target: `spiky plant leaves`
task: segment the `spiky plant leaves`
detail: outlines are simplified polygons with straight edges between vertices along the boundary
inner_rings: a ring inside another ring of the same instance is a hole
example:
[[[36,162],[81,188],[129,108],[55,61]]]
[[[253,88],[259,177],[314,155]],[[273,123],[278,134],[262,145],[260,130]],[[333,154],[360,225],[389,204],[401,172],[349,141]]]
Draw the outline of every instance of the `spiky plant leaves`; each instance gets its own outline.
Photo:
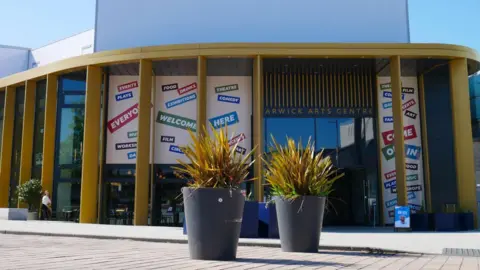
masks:
[[[295,199],[301,196],[328,196],[333,190],[333,184],[345,174],[338,174],[337,170],[333,165],[330,156],[324,156],[322,151],[315,155],[315,147],[310,138],[305,148],[300,141],[296,145],[294,140],[287,137],[287,143],[284,147],[278,143],[272,135],[272,146],[270,146],[270,152],[271,156],[267,159],[263,159],[266,169],[265,177],[266,181],[270,186],[274,196],[281,196],[288,199]]]
[[[227,188],[234,189],[239,187],[241,183],[248,178],[249,169],[255,160],[252,157],[255,149],[243,155],[237,152],[238,142],[233,145],[229,144],[227,128],[225,127],[218,130],[210,126],[211,132],[207,133],[207,128],[203,126],[203,132],[199,137],[189,129],[188,131],[192,142],[188,145],[180,147],[183,152],[189,161],[189,163],[182,160],[177,160],[179,166],[172,167],[177,176],[189,180],[189,186],[196,188]]]

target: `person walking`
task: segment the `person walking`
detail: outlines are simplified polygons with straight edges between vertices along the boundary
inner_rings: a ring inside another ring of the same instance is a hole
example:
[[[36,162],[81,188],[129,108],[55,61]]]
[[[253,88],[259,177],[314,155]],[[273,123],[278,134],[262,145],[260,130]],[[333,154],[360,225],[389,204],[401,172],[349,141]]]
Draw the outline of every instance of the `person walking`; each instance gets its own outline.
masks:
[[[44,195],[42,198],[41,213],[41,220],[48,220],[50,219],[51,207],[51,201],[49,197],[49,192],[45,190]]]

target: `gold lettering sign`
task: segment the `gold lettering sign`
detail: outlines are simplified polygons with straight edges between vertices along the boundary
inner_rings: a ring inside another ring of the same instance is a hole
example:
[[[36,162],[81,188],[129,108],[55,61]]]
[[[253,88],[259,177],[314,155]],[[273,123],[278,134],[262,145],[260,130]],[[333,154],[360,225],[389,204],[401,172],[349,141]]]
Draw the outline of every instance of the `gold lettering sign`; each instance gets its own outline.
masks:
[[[270,107],[265,109],[263,114],[267,117],[289,116],[306,117],[323,117],[327,116],[334,117],[369,117],[373,116],[373,108],[345,108],[331,107],[309,108],[298,107],[288,108],[284,108]]]

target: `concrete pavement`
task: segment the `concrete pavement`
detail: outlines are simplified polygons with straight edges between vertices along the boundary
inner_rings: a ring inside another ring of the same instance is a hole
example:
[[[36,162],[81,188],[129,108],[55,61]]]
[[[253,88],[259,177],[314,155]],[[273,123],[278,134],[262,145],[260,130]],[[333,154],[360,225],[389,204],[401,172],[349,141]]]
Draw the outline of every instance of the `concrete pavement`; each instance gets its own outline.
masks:
[[[327,228],[321,233],[320,247],[326,249],[340,249],[363,250],[376,249],[385,251],[404,252],[428,254],[441,254],[445,248],[461,249],[480,249],[480,235],[478,231],[468,232],[446,233],[427,232],[423,233],[394,233],[391,228]],[[182,232],[182,228],[167,227],[133,226],[86,224],[82,224],[52,221],[10,221],[0,220],[0,233],[13,234],[25,234],[69,236],[110,239],[124,239],[148,241],[178,243],[187,243],[187,237]],[[281,242],[277,239],[240,239],[240,245],[247,245],[279,247]]]
[[[416,255],[400,254],[378,255],[352,251],[331,251],[322,250],[318,253],[313,254],[291,253],[282,252],[277,248],[242,246],[238,249],[236,261],[227,262],[217,261],[201,261],[189,259],[188,250],[188,245],[181,244],[146,242],[125,240],[107,240],[65,237],[54,237],[31,235],[0,235],[0,270],[39,269],[134,269],[138,270],[143,269],[341,269],[345,270],[360,269],[463,269],[473,270],[479,269],[479,257],[450,257],[439,255]]]

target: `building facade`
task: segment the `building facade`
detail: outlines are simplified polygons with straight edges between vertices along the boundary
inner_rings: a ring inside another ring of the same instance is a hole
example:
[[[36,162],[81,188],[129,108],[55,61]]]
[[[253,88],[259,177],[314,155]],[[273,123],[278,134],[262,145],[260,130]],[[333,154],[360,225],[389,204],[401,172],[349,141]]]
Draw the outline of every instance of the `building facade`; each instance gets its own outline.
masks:
[[[189,130],[198,132],[205,126],[228,127],[232,143],[239,142],[238,152],[244,153],[257,146],[257,156],[268,154],[272,136],[282,144],[289,136],[306,144],[310,138],[318,151],[324,150],[346,175],[337,185],[330,199],[332,209],[326,216],[325,224],[340,225],[392,224],[394,205],[409,205],[414,211],[477,211],[468,76],[480,70],[479,55],[471,49],[454,45],[409,43],[409,34],[407,1],[397,1],[388,5],[379,0],[359,1],[300,1],[312,9],[299,8],[284,1],[275,1],[276,5],[250,0],[235,4],[213,1],[206,4],[183,0],[168,4],[147,0],[134,4],[129,1],[98,0],[93,47],[95,53],[59,60],[0,78],[3,117],[0,171],[0,207],[16,207],[14,192],[17,185],[31,178],[40,178],[45,189],[53,192],[53,207],[56,219],[93,223],[151,225],[182,225],[183,207],[178,195],[185,182],[175,177],[171,167],[184,158],[180,146],[190,143]],[[241,188],[259,200],[268,199],[269,188],[261,181],[247,183]],[[262,179],[263,167],[258,161],[250,174]],[[326,24],[340,17],[345,17],[345,24]],[[355,5],[356,12],[342,10],[344,4]],[[365,20],[365,14],[376,14],[375,20]],[[294,22],[282,20],[286,15],[299,20]],[[234,19],[232,10],[243,16]],[[321,11],[322,16],[308,10]],[[165,16],[157,17],[159,9]]]

